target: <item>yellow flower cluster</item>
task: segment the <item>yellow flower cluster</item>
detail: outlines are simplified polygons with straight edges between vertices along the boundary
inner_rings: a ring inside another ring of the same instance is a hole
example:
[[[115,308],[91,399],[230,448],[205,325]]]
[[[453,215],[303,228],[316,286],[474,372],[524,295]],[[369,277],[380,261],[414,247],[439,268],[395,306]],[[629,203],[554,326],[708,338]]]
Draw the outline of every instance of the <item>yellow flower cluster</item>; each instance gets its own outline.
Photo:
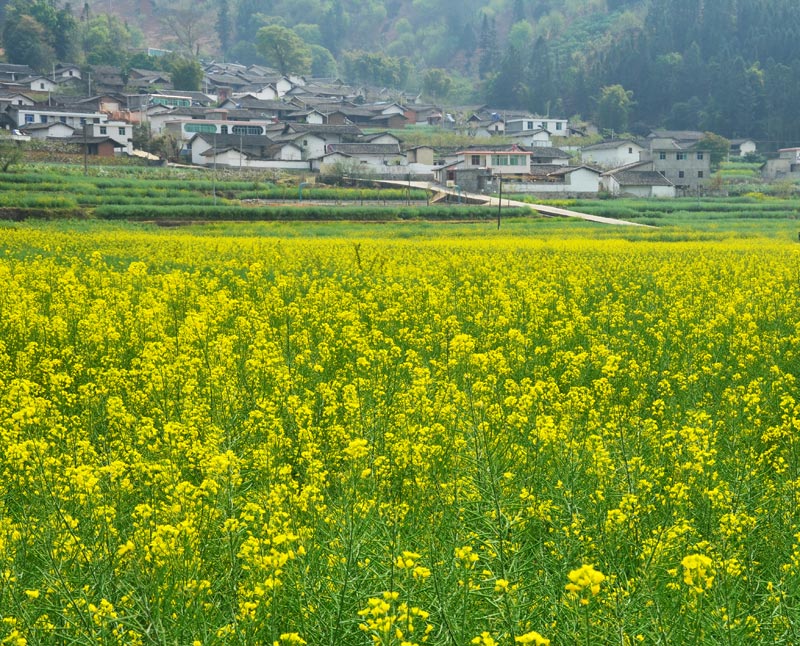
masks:
[[[302,228],[262,225],[171,230],[85,222],[8,225],[0,239],[0,643],[381,644],[697,643],[723,633],[729,643],[793,643],[800,556],[800,401],[797,368],[800,363],[800,249],[794,242],[716,234],[678,242],[674,231],[643,232],[630,238],[548,222],[547,237],[501,235],[478,228],[398,238],[307,237]]]
[[[568,573],[569,583],[564,587],[572,598],[580,598],[580,603],[584,605],[589,603],[589,596],[593,596],[599,594],[602,582],[606,579],[605,575],[590,565],[585,564],[578,568],[573,570]]]
[[[700,594],[710,589],[714,580],[714,571],[712,559],[705,555],[701,554],[690,554],[683,558],[681,562],[683,570],[683,580],[692,592]]]
[[[415,606],[410,606],[405,602],[399,602],[399,592],[384,592],[381,597],[370,598],[367,602],[367,607],[357,613],[365,619],[358,627],[370,636],[374,644],[381,646],[418,646],[422,643],[427,643],[430,634],[433,630],[433,625],[427,622],[429,613]]]

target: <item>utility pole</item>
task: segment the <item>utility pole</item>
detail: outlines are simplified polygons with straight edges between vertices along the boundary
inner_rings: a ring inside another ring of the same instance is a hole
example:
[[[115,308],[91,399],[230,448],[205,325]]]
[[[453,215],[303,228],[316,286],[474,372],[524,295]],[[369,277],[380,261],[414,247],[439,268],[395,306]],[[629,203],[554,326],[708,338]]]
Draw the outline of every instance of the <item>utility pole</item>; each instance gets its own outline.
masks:
[[[83,130],[83,146],[84,168],[84,176],[88,175],[88,153],[87,132],[87,128],[88,124],[84,123]]]
[[[212,147],[213,157],[212,184],[212,190],[214,202],[214,207],[217,203],[216,186],[216,170],[217,160],[216,137],[216,124],[215,126],[215,131],[213,137]]]
[[[499,198],[498,202],[497,225],[497,229],[500,230],[501,220],[502,196],[503,186],[503,179],[502,175],[499,175]]]

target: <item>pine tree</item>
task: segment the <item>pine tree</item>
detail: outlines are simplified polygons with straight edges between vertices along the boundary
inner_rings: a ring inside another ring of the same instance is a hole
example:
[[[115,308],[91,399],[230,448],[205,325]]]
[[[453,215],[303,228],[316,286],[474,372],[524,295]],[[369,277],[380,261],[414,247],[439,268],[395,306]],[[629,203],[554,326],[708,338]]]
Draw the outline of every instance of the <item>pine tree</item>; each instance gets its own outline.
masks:
[[[490,21],[485,13],[483,18],[479,43],[480,53],[478,67],[478,73],[481,78],[486,78],[495,68],[497,60],[497,41],[495,20],[493,17]]]
[[[228,52],[235,41],[233,26],[231,19],[229,0],[218,0],[216,29],[220,44],[221,49],[224,55]]]

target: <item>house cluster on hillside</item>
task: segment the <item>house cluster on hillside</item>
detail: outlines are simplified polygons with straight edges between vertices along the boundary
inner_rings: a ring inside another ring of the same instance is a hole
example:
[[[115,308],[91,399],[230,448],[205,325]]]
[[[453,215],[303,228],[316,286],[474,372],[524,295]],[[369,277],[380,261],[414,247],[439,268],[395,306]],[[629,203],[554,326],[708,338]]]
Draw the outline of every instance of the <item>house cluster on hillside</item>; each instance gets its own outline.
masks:
[[[699,145],[703,133],[656,130],[643,140],[615,140],[562,150],[552,142],[588,134],[573,127],[567,119],[474,106],[448,112],[435,105],[420,104],[417,97],[393,94],[385,89],[348,85],[337,79],[312,79],[280,74],[263,67],[212,63],[205,67],[202,92],[173,90],[169,73],[132,68],[124,76],[120,69],[101,65],[84,74],[76,65],[57,65],[49,77],[37,76],[28,66],[0,64],[0,120],[20,137],[65,140],[93,155],[133,154],[133,125],[147,123],[153,136],[168,133],[178,142],[184,161],[198,166],[313,171],[326,174],[346,168],[350,176],[431,179],[470,191],[497,190],[499,180],[515,183],[509,190],[547,195],[589,195],[604,191],[614,194],[667,197],[704,190],[710,178],[710,153]],[[394,132],[421,124],[456,130],[473,136],[475,144],[458,149],[435,149],[429,146],[406,147]],[[756,150],[752,141],[738,141],[732,153],[743,155]],[[775,165],[774,173],[788,172],[800,156]]]

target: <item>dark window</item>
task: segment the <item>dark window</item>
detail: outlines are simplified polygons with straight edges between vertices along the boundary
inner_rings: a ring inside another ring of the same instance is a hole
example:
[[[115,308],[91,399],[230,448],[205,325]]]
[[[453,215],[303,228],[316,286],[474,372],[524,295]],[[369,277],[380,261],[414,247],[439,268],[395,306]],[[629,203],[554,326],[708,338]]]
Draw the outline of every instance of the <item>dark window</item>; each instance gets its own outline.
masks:
[[[107,129],[105,126],[101,126],[99,129],[100,134],[102,135],[106,135],[107,133]]]
[[[471,165],[476,166],[480,165],[480,156],[478,155],[472,155],[471,158]]]
[[[679,160],[685,160],[686,158],[686,154],[684,153],[677,153],[676,155],[676,159]]]
[[[685,175],[684,171],[679,171],[678,173],[678,177],[682,179],[683,177],[684,179]]]
[[[698,152],[697,155],[697,160],[703,160],[704,158],[704,153],[702,152]]]
[[[702,171],[698,171],[698,178],[703,178],[704,176],[704,171],[700,170]]]
[[[667,157],[665,152],[661,152],[660,154],[659,152],[659,159],[662,160],[666,160]]]

